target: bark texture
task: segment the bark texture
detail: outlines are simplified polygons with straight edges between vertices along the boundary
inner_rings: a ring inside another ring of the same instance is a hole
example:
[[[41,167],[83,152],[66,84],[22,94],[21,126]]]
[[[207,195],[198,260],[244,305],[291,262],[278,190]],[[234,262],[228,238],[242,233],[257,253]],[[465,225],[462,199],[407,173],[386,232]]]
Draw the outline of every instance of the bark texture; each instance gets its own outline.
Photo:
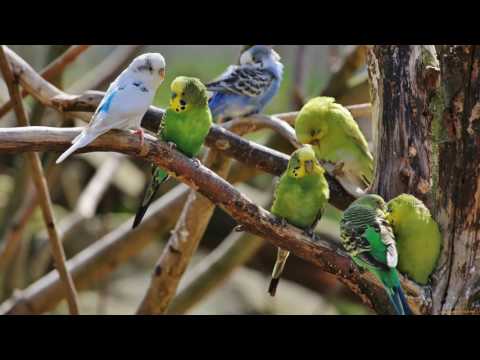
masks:
[[[421,313],[442,314],[467,314],[479,312],[478,294],[480,289],[478,270],[480,263],[479,245],[480,191],[480,85],[479,73],[480,48],[476,46],[445,45],[435,47],[430,45],[400,46],[385,45],[369,47],[368,60],[374,126],[376,130],[376,176],[371,192],[379,193],[387,200],[401,193],[410,193],[424,201],[439,224],[443,235],[442,253],[436,269],[428,286],[424,287],[419,301]]]

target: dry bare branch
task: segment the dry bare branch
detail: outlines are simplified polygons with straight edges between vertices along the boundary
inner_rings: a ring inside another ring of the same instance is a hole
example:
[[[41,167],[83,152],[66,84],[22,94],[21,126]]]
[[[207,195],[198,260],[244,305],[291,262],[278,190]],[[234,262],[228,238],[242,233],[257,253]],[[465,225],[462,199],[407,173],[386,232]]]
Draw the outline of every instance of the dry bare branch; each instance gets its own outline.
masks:
[[[88,49],[90,45],[73,45],[67,50],[59,57],[51,63],[40,72],[40,76],[47,80],[53,79],[57,75],[61,72],[80,55],[86,50]],[[10,100],[0,108],[0,118],[9,112],[12,108],[14,103]],[[28,95],[28,91],[24,90],[22,92],[22,98]]]
[[[137,314],[164,314],[167,308],[174,296],[181,278],[187,267],[202,238],[215,209],[215,205],[203,196],[191,189],[189,196],[175,228],[172,233],[156,265],[148,288],[137,311]],[[221,155],[216,151],[210,149],[205,155],[203,163],[224,179],[228,175],[230,168],[231,160]]]
[[[78,300],[73,281],[66,267],[66,258],[58,234],[55,223],[51,201],[46,180],[43,171],[39,156],[35,153],[28,153],[28,157],[32,171],[32,176],[37,192],[40,205],[49,237],[52,253],[55,261],[55,265],[66,289],[69,310],[72,315],[79,314]],[[23,126],[28,127],[29,123],[27,115],[22,103],[22,100],[19,88],[15,81],[14,76],[9,66],[4,50],[3,46],[0,46],[0,67],[7,85],[18,123]]]

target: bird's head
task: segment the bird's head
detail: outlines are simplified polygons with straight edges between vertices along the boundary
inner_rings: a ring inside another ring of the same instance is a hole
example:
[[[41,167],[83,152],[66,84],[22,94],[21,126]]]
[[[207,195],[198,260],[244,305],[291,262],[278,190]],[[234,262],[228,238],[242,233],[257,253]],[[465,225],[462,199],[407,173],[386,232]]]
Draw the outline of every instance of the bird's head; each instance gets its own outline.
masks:
[[[376,194],[369,194],[361,197],[354,202],[354,204],[359,205],[365,206],[372,209],[377,209],[382,211],[386,211],[386,204],[383,198],[380,196]]]
[[[188,111],[193,108],[207,106],[208,100],[207,90],[204,84],[199,79],[190,77],[182,76],[175,78],[171,85],[171,89],[172,93],[170,101],[170,108],[177,113]]]
[[[297,179],[302,178],[306,176],[314,174],[323,175],[325,171],[316,158],[315,153],[313,149],[310,145],[305,145],[292,153],[291,157],[289,162],[287,171],[290,176]]]
[[[295,128],[297,140],[303,144],[310,144],[314,146],[319,146],[321,139],[328,133],[328,119],[331,114],[332,108],[335,104],[335,99],[331,97],[317,97],[310,100],[303,106],[298,115],[295,122]]]
[[[135,76],[138,76],[142,78],[146,81],[150,81],[151,85],[158,87],[163,81],[165,77],[165,71],[166,65],[165,61],[163,57],[160,53],[145,53],[135,58],[129,66],[129,69],[135,73]]]
[[[401,194],[391,200],[387,204],[387,218],[392,224],[400,219],[404,218],[417,209],[422,208],[429,211],[426,207],[421,200],[417,199],[415,196],[408,194]]]
[[[270,46],[266,45],[256,45],[249,48],[241,54],[240,59],[240,64],[243,65],[248,65],[246,64],[257,66],[263,68],[267,68],[276,65],[280,64],[280,57],[278,53]]]

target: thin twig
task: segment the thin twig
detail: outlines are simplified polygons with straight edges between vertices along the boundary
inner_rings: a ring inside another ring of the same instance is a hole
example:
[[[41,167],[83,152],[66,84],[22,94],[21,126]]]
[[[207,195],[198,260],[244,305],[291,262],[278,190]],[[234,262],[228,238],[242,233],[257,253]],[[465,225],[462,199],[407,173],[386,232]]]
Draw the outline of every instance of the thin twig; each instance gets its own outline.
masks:
[[[81,54],[88,49],[90,45],[72,45],[69,49],[65,51],[62,55],[52,62],[40,72],[40,76],[46,80],[50,80],[60,73]],[[12,101],[10,100],[0,107],[0,118],[6,114],[12,109],[13,105]],[[26,97],[29,93],[24,89],[21,94],[22,98]]]
[[[51,244],[52,251],[57,269],[64,283],[69,310],[71,314],[79,314],[78,300],[72,279],[66,267],[66,259],[58,234],[55,224],[51,200],[49,194],[46,180],[43,174],[43,171],[39,156],[35,153],[28,153],[28,157],[32,171],[32,177],[37,190],[40,205]],[[0,67],[9,90],[9,92],[19,124],[27,127],[29,123],[27,115],[22,103],[20,92],[10,68],[2,46],[0,46]]]
[[[98,169],[87,185],[78,199],[74,211],[59,222],[58,229],[60,236],[63,242],[68,238],[69,234],[77,228],[77,226],[85,220],[94,216],[99,203],[109,186],[115,173],[119,167],[119,163],[123,160],[122,156],[118,154],[114,154],[114,156],[109,157]],[[47,248],[48,240],[40,236],[40,244],[34,260],[31,265],[32,272],[34,276],[43,275],[48,265],[51,255]]]

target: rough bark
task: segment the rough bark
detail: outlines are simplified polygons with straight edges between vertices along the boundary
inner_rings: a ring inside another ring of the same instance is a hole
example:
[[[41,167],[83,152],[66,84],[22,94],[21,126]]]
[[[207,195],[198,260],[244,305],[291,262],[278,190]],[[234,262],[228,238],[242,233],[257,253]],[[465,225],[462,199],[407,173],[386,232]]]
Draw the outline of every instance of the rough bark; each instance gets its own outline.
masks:
[[[480,263],[480,221],[480,80],[479,76],[480,64],[480,46],[438,46],[442,77],[441,96],[436,103],[439,117],[435,118],[435,137],[438,162],[438,175],[435,208],[436,217],[440,224],[444,237],[444,247],[436,277],[438,282],[433,292],[433,312],[447,314],[479,313],[478,293],[480,289],[479,269]]]
[[[479,244],[480,194],[480,81],[479,77],[480,61],[480,48],[476,46],[437,46],[438,54],[433,46],[421,45],[417,46],[374,46],[369,49],[369,70],[371,86],[373,120],[378,121],[376,175],[372,190],[389,199],[403,192],[413,194],[425,202],[440,226],[443,236],[442,254],[430,284],[423,289],[420,301],[422,313],[443,314],[479,313],[478,296],[480,285],[477,269],[480,264]]]
[[[432,171],[431,166],[431,129],[432,115],[429,109],[429,100],[438,86],[439,70],[434,47],[429,45],[407,46],[389,46],[384,45],[370,47],[368,61],[370,78],[374,125],[377,131],[374,130],[374,138],[376,158],[376,176],[372,187],[372,191],[381,195],[387,200],[401,193],[411,193],[430,205],[429,196],[431,188]]]

